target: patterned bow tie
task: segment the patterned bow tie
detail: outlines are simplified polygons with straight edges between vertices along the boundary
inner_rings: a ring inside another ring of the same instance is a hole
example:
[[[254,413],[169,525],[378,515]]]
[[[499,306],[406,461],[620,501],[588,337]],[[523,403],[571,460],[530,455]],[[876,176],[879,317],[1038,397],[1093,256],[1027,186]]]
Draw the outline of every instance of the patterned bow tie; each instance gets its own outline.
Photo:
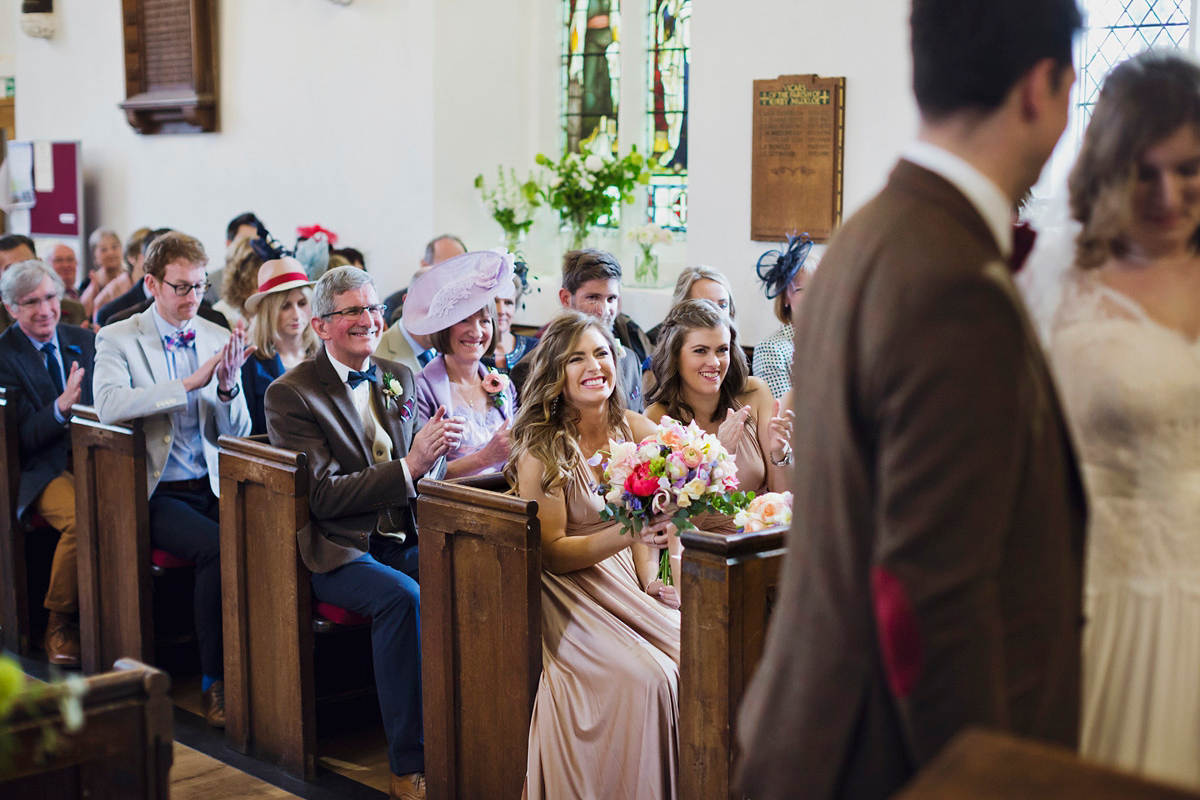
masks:
[[[193,329],[182,330],[177,331],[164,337],[165,348],[169,352],[182,348],[194,348],[195,332]]]
[[[365,380],[373,383],[378,383],[379,379],[377,373],[376,365],[372,364],[369,368],[363,371],[356,371],[352,370],[348,372],[347,382],[353,390],[356,387]]]

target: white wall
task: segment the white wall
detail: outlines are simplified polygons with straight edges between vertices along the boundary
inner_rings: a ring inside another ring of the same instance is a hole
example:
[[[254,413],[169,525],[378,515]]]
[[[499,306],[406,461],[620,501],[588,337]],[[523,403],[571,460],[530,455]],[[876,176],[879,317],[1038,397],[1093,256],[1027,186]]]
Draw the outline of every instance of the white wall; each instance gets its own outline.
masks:
[[[846,77],[844,218],[848,217],[881,187],[900,150],[916,132],[917,114],[911,91],[907,17],[908,3],[891,0],[847,0],[841,3],[785,3],[774,0],[742,0],[736,3],[696,2],[693,31],[690,131],[690,212],[687,253],[688,263],[705,263],[725,271],[735,286],[742,340],[755,343],[779,326],[753,272],[758,257],[777,244],[750,240],[750,184],[753,81],[794,73]]]
[[[433,0],[358,0],[348,7],[323,0],[223,0],[220,4],[220,134],[141,136],[131,129],[117,105],[124,99],[121,12],[117,0],[56,0],[57,34],[50,42],[17,35],[17,128],[24,139],[82,140],[90,228],[103,224],[126,233],[142,225],[176,227],[202,239],[214,265],[223,264],[224,226],[237,213],[254,209],[285,245],[294,241],[296,225],[318,223],[340,234],[342,243],[362,248],[383,290],[406,283],[412,253],[419,251],[433,225]]]
[[[19,14],[22,0],[0,0],[0,78],[15,75],[15,53]]]

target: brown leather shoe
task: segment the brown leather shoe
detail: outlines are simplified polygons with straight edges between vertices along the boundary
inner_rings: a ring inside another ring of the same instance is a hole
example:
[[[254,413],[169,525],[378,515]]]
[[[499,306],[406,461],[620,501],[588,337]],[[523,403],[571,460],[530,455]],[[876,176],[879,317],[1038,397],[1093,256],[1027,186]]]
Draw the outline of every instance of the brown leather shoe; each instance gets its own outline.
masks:
[[[224,688],[223,681],[217,680],[206,690],[202,694],[202,705],[206,722],[211,726],[217,728],[224,728],[226,724]]]
[[[60,667],[78,667],[80,663],[80,636],[78,627],[69,621],[64,613],[50,611],[47,628],[44,639],[44,645],[49,663]]]
[[[426,800],[426,783],[424,773],[410,773],[403,776],[392,774],[390,786],[390,800]]]

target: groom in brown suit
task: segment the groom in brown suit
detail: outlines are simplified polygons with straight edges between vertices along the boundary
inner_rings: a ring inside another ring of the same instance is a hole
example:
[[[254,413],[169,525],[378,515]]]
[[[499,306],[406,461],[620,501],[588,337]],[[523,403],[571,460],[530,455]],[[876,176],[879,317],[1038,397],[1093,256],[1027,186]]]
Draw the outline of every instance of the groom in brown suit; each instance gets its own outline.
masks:
[[[755,798],[883,798],[891,795],[966,725],[982,725],[1073,747],[1079,730],[1081,587],[1085,507],[1076,463],[1050,374],[1005,264],[1011,245],[1011,208],[1034,182],[1064,128],[1072,81],[1072,41],[1082,21],[1073,0],[914,0],[911,19],[914,86],[921,117],[918,141],[905,152],[884,190],[842,227],[812,282],[796,328],[796,420],[794,483],[795,517],[763,659],[746,695],[739,722],[741,791]]]
[[[271,444],[308,454],[311,523],[298,534],[300,554],[311,573],[315,598],[371,618],[373,661],[381,711],[388,741],[392,799],[417,800],[425,797],[420,672],[420,592],[418,584],[417,533],[413,511],[416,483],[461,435],[461,424],[444,419],[445,409],[440,407],[428,423],[416,431],[416,396],[412,374],[406,366],[372,356],[384,329],[383,308],[370,275],[354,267],[338,267],[324,274],[314,288],[312,327],[325,346],[313,358],[294,367],[270,385],[264,401]]]

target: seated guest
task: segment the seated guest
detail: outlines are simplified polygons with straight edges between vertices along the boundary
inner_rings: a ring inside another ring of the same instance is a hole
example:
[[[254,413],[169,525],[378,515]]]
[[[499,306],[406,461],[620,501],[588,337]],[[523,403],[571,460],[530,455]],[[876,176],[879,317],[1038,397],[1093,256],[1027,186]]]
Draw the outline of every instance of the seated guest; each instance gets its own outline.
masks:
[[[213,305],[214,310],[223,314],[231,327],[241,320],[248,321],[249,315],[245,306],[247,299],[257,291],[259,283],[258,278],[264,259],[254,245],[259,241],[255,237],[240,240],[227,248],[225,266],[222,272],[221,299]]]
[[[78,611],[78,581],[76,567],[75,500],[73,476],[70,470],[71,440],[69,421],[73,403],[92,403],[92,371],[95,354],[93,333],[61,322],[60,301],[64,287],[58,275],[39,261],[23,261],[8,268],[0,279],[0,295],[16,323],[0,335],[0,385],[19,390],[17,406],[21,470],[16,501],[18,518],[26,521],[35,512],[60,532],[51,567],[48,590],[43,604],[50,614],[43,644],[50,663],[61,666],[79,666],[79,628],[72,618]]]
[[[655,384],[645,416],[656,423],[665,415],[687,424],[694,421],[701,429],[716,436],[737,461],[740,491],[787,491],[789,478],[784,468],[790,463],[790,410],[780,416],[778,405],[763,380],[749,375],[743,350],[737,344],[736,329],[725,313],[708,300],[686,300],[673,307],[663,322],[659,342],[652,360]],[[697,520],[697,527],[721,531],[732,526],[732,519],[724,518],[718,522]]]
[[[341,257],[350,265],[366,270],[364,254],[359,250],[352,247],[335,248],[330,257]]]
[[[511,288],[504,286],[496,298],[496,331],[494,352],[489,360],[489,366],[493,366],[500,371],[507,374],[515,364],[537,344],[537,338],[514,333],[511,329],[511,323],[524,291],[524,285],[520,276],[514,275]]]
[[[414,502],[416,482],[456,443],[462,427],[447,419],[440,407],[426,425],[416,429],[416,391],[408,367],[372,356],[383,329],[383,310],[370,275],[352,266],[325,272],[314,289],[312,327],[325,346],[312,358],[296,366],[271,384],[266,395],[266,415],[271,444],[308,454],[311,523],[299,538],[300,555],[312,574],[312,589],[317,599],[371,617],[374,668],[382,716],[387,734],[392,798],[425,798],[420,671],[420,599]],[[382,385],[383,374],[390,374],[400,386]]]
[[[416,334],[409,330],[402,315],[383,333],[376,352],[380,358],[401,363],[408,367],[415,375],[437,355],[437,351],[433,346],[431,336]],[[425,272],[420,272],[414,282],[418,279]]]
[[[712,267],[701,265],[683,269],[677,279],[672,300],[672,307],[687,299],[706,299],[711,301],[729,316],[731,321],[736,321],[736,310],[734,304],[731,285],[723,274]],[[657,344],[662,325],[660,324],[647,331],[647,336],[652,343]],[[643,368],[649,369],[648,361]]]
[[[313,282],[308,280],[301,265],[293,258],[287,256],[264,263],[258,273],[259,288],[244,303],[246,310],[252,318],[249,337],[257,351],[242,366],[242,383],[251,417],[253,434],[266,434],[265,399],[267,386],[286,371],[314,355],[318,348],[318,340],[310,325]]]
[[[220,435],[245,436],[250,432],[250,417],[241,392],[240,371],[248,350],[241,325],[231,332],[196,316],[206,286],[205,267],[208,259],[198,239],[172,231],[155,239],[146,254],[144,282],[154,304],[143,313],[102,328],[97,336],[94,382],[95,405],[99,418],[107,424],[142,418],[146,445],[150,536],[154,546],[195,564],[194,612],[203,674],[204,712],[209,725],[224,726],[224,700],[218,510],[219,477],[217,440]]]
[[[153,240],[164,233],[170,232],[170,228],[161,228],[147,232],[140,240],[139,250],[132,259],[131,279],[133,283],[130,289],[113,300],[105,304],[96,312],[95,321],[98,326],[103,326],[112,321],[116,321],[120,313],[138,306],[147,301],[144,285],[144,266],[145,254]],[[130,261],[130,246],[126,246],[126,261]]]
[[[245,212],[234,217],[227,225],[225,241],[226,250],[243,239],[255,238],[260,235],[259,228],[263,225],[253,212]],[[214,271],[209,275],[210,287],[206,293],[204,299],[210,306],[217,304],[220,299],[220,293],[223,282],[223,268]]]
[[[563,282],[558,295],[563,307],[581,311],[598,319],[603,327],[611,332],[618,313],[622,273],[619,263],[611,253],[593,249],[567,251],[563,261]],[[642,390],[642,360],[631,350],[617,343],[616,358],[618,373],[617,389],[621,394],[626,408],[638,412],[644,409]],[[511,373],[520,399],[523,384],[537,348],[514,366]]]
[[[28,260],[37,260],[35,245],[32,239],[25,235],[9,233],[0,235],[0,272],[4,271],[9,265]]]
[[[449,234],[443,234],[428,242],[418,268],[413,275],[412,282],[414,282],[430,268],[441,262],[467,252],[465,245],[459,237]],[[409,289],[405,288],[390,295],[384,300],[386,319],[389,323],[394,323],[398,320],[403,303],[404,297]]]
[[[495,343],[495,295],[504,288],[512,286],[512,256],[491,251],[479,251],[458,256],[434,267],[411,286],[405,303],[404,320],[416,333],[429,336],[439,354],[422,369],[416,378],[418,425],[424,425],[441,407],[463,424],[463,436],[447,455],[446,476],[451,478],[500,471],[509,457],[509,423],[515,409],[515,391],[507,380],[501,381],[486,365]]]
[[[78,266],[78,260],[74,251],[69,245],[59,244],[54,247],[50,255],[50,265],[63,282],[64,286],[64,297],[72,299],[78,299],[78,293],[75,287],[79,281]]]
[[[22,261],[37,260],[34,243],[29,237],[18,234],[0,234],[0,274],[9,266]],[[76,300],[63,297],[60,302],[62,321],[75,325],[84,324],[88,317],[82,304]],[[6,306],[0,305],[0,333],[13,324],[14,318],[9,314]]]
[[[89,238],[95,268],[89,274],[90,280],[81,293],[80,298],[89,319],[93,318],[99,307],[124,293],[133,285],[129,273],[124,269],[122,245],[119,238],[113,230],[102,228],[94,231]],[[107,293],[101,294],[107,288]]]
[[[616,344],[607,325],[593,316],[566,310],[550,322],[533,354],[530,374],[512,432],[512,458],[506,471],[522,498],[537,501],[543,561],[542,586],[543,666],[530,725],[526,786],[528,798],[675,798],[677,784],[680,622],[679,612],[645,593],[658,569],[658,550],[667,544],[667,518],[651,519],[638,535],[622,535],[619,524],[600,520],[605,501],[591,489],[601,477],[600,467],[588,463],[614,440],[638,441],[655,430],[644,417],[625,410],[617,384]]]
[[[129,279],[128,287],[123,280],[111,282],[96,294],[93,304],[94,311],[93,320],[100,325],[99,317],[102,310],[111,303],[128,293],[134,285],[141,282],[144,275],[142,267],[144,259],[142,244],[150,233],[149,228],[140,228],[129,237],[123,250],[124,266]]]
[[[778,398],[791,389],[791,372],[794,352],[793,333],[794,310],[800,303],[806,282],[818,266],[819,260],[810,253],[813,244],[806,234],[798,237],[789,237],[785,250],[770,250],[760,258],[756,268],[768,299],[774,299],[775,314],[782,326],[755,347],[753,361],[753,374],[766,382],[773,396]]]

